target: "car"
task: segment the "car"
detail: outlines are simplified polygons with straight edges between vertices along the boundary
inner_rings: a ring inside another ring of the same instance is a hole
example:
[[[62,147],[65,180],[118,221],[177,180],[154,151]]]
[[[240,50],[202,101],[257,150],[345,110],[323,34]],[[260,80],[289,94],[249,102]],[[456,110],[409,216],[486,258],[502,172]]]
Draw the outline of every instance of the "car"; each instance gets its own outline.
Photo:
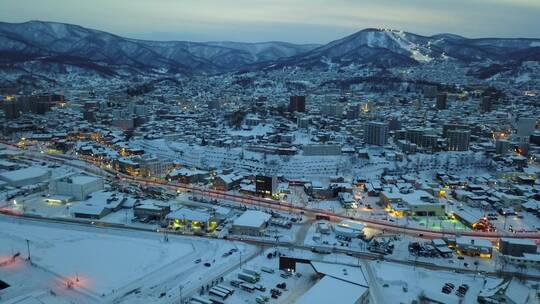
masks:
[[[464,260],[464,257],[462,256],[458,256],[457,259],[462,260]]]
[[[198,259],[194,261],[195,264],[199,264],[202,260],[201,258]]]
[[[273,294],[282,295],[282,291],[278,289],[271,289],[271,293]]]
[[[211,265],[211,263],[207,262],[203,264],[205,267],[210,267]]]

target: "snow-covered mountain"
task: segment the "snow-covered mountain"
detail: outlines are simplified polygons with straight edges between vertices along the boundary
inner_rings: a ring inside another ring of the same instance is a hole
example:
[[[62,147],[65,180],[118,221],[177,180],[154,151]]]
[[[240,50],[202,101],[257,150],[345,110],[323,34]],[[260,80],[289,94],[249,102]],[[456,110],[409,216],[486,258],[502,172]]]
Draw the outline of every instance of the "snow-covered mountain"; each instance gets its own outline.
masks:
[[[298,45],[280,42],[250,43],[217,42],[200,43],[181,41],[148,41],[125,38],[108,33],[69,24],[35,21],[21,23],[8,23],[0,22],[0,64],[23,67],[24,62],[26,67],[31,63],[42,68],[64,64],[93,70],[105,74],[113,74],[120,70],[135,70],[140,71],[157,70],[175,73],[195,74],[202,73],[218,73],[236,70],[243,66],[261,61],[276,60],[282,57],[289,57],[309,50],[319,45]]]
[[[451,34],[441,34],[428,37],[401,31],[382,29],[366,29],[322,46],[314,44],[299,45],[281,42],[246,43],[230,42],[149,41],[125,38],[116,35],[79,26],[52,22],[31,21],[22,23],[0,23],[0,74],[31,74],[36,71],[98,74],[103,75],[129,74],[143,72],[194,74],[208,74],[298,66],[314,68],[331,66],[368,65],[387,67],[408,66],[444,60],[452,60],[465,63],[481,62],[506,64],[517,63],[526,60],[540,60],[540,39],[504,39],[494,38],[470,39]]]
[[[440,34],[428,37],[406,32],[386,29],[366,29],[356,33],[301,54],[267,64],[266,68],[273,68],[287,66],[307,66],[311,67],[324,66],[330,63],[341,65],[348,65],[353,64],[381,66],[385,67],[415,65],[440,60],[454,60],[466,63],[494,61],[499,62],[531,60],[538,60],[540,56],[540,39],[513,39],[493,38],[471,39],[451,34]]]

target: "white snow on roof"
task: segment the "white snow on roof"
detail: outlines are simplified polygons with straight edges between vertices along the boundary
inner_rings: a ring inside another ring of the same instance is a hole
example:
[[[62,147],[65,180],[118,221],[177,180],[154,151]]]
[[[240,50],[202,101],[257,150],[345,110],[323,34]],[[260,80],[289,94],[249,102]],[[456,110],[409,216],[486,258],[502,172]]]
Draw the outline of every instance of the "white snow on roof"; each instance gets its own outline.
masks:
[[[489,248],[493,247],[491,242],[489,240],[477,238],[467,237],[468,236],[463,236],[461,237],[457,237],[456,240],[456,244],[459,245],[469,245]]]
[[[521,283],[517,280],[513,278],[506,290],[505,295],[507,298],[511,300],[511,303],[520,304],[524,304],[528,303],[529,291],[528,287]]]
[[[360,222],[351,220],[342,220],[338,225],[338,226],[350,229],[356,231],[363,231],[365,225]]]
[[[166,218],[169,219],[183,219],[191,221],[207,222],[212,218],[209,214],[199,211],[187,208],[180,208],[168,214]]]
[[[345,265],[312,261],[311,264],[314,268],[316,272],[341,280],[357,285],[368,287],[369,285],[365,277],[361,267],[354,267]]]
[[[71,207],[71,212],[79,214],[96,215],[100,215],[103,211],[103,210],[107,208],[105,205],[95,205],[81,202],[81,203],[76,204]]]
[[[296,303],[301,304],[325,304],[330,303],[351,304],[358,303],[358,301],[368,289],[368,288],[349,283],[329,276],[325,276],[299,299]]]
[[[0,179],[2,179],[11,182],[24,181],[22,180],[30,179],[38,177],[40,177],[47,174],[48,172],[47,170],[37,167],[29,167],[27,168],[11,171],[0,173]]]
[[[501,241],[507,242],[513,244],[528,245],[532,245],[536,246],[536,244],[533,240],[529,239],[513,238],[503,238],[505,237],[501,238]]]
[[[261,211],[253,210],[247,210],[240,216],[235,220],[233,224],[236,226],[251,227],[259,228],[265,224],[263,223],[265,223],[270,220],[271,216],[270,214]]]
[[[100,180],[100,178],[98,177],[83,175],[78,175],[76,176],[72,176],[71,178],[72,184],[80,185],[84,185],[90,183],[91,183],[97,180]]]

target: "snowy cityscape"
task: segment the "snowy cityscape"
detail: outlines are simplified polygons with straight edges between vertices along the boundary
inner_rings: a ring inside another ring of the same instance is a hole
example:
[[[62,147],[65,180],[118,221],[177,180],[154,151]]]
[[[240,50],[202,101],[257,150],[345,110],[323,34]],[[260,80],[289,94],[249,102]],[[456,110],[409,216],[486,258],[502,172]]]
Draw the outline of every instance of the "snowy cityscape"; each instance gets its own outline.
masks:
[[[35,21],[21,15],[25,21],[0,23],[0,304],[130,303],[231,304],[242,303],[357,304],[486,303],[519,304],[540,303],[540,53],[540,38],[468,38],[454,34],[419,34],[398,29],[366,27],[321,43],[264,42],[198,41],[136,38],[67,22]],[[3,8],[25,6],[12,1]]]

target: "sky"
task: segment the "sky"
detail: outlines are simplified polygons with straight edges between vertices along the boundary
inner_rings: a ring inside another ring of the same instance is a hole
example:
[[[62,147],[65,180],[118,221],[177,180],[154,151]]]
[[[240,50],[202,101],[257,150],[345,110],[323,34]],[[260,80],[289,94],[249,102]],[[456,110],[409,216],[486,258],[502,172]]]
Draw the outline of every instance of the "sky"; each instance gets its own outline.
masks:
[[[468,37],[519,37],[540,38],[540,0],[326,0],[117,0],[0,0],[0,21],[11,22],[22,22],[32,20],[54,21],[77,24],[86,27],[102,30],[126,37],[153,40],[226,41],[256,42],[263,41],[284,41],[296,43],[326,43],[343,37],[365,28],[391,28],[426,35],[441,33],[453,33]]]

